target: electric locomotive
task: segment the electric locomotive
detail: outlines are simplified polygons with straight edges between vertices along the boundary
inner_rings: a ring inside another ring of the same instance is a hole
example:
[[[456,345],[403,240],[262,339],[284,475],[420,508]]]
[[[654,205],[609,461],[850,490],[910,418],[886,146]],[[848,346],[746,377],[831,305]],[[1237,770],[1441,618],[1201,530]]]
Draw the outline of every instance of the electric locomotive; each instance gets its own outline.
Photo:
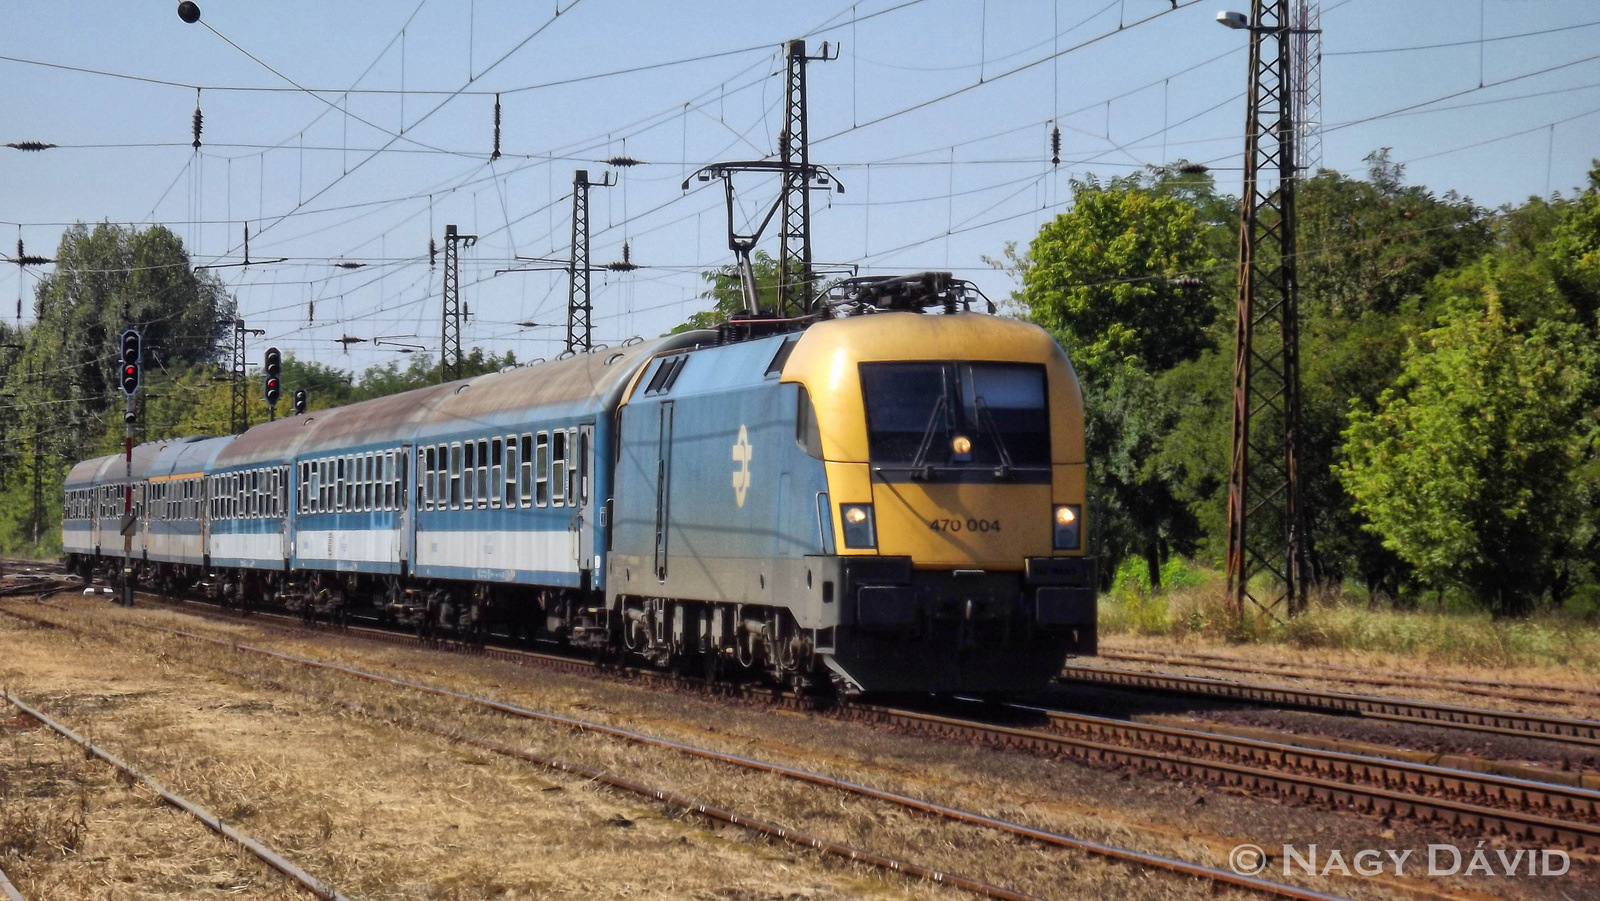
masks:
[[[699,659],[708,667],[761,668],[786,682],[833,683],[845,691],[1001,693],[1039,688],[1058,672],[1067,654],[1095,652],[1095,598],[1091,561],[1084,556],[1085,467],[1081,392],[1068,358],[1046,332],[1030,324],[975,313],[927,314],[911,307],[820,321],[797,333],[660,355],[644,372],[622,408],[606,605],[626,648],[664,663]]]

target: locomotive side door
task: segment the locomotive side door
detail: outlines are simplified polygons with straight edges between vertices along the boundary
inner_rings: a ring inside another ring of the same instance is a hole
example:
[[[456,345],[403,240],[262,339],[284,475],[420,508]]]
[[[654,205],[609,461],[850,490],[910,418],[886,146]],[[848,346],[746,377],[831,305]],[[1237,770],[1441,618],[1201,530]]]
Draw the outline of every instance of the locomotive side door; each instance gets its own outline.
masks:
[[[658,457],[656,473],[655,562],[655,572],[659,581],[666,582],[668,567],[668,536],[670,516],[670,491],[673,423],[673,401],[663,401],[660,406]]]
[[[578,495],[578,509],[572,524],[576,534],[574,545],[577,567],[580,572],[582,584],[593,585],[592,571],[595,566],[594,518],[592,482],[594,471],[594,424],[579,425],[576,453],[576,472],[575,485]]]

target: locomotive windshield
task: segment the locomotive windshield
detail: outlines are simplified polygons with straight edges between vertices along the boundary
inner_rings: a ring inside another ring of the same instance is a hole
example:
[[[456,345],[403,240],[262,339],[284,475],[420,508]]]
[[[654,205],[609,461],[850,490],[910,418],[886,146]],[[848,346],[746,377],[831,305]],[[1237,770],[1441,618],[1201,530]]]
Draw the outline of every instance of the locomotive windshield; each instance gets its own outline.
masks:
[[[875,467],[888,471],[902,470],[913,478],[935,479],[941,476],[985,472],[1001,478],[1048,476],[1051,459],[1050,432],[1044,367],[1026,364],[948,362],[861,363],[860,372],[866,406],[870,460]]]

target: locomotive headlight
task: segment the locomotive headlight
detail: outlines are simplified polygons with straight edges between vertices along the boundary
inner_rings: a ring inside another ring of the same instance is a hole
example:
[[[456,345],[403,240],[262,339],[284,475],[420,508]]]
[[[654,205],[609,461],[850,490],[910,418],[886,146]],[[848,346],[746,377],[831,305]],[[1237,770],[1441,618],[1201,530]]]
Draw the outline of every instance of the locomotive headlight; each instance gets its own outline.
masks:
[[[952,442],[952,449],[955,460],[964,462],[970,460],[972,445],[970,439],[962,435],[957,435]]]
[[[846,548],[870,549],[876,547],[875,525],[872,504],[847,504],[840,506],[844,540]]]
[[[1054,527],[1054,548],[1060,550],[1074,550],[1080,546],[1081,526],[1081,505],[1057,505],[1054,509],[1053,523]]]

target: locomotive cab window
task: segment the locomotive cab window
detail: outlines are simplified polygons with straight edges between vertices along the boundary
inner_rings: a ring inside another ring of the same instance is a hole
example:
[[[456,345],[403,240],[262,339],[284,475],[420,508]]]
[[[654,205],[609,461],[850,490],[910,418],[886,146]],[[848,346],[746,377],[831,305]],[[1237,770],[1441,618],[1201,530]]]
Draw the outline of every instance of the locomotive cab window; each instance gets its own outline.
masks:
[[[1031,478],[1048,478],[1051,455],[1049,416],[1044,367],[1031,364],[942,362],[863,363],[860,372],[867,417],[869,455],[873,466],[910,473],[914,479],[990,471],[997,477],[1025,475]]]
[[[813,458],[822,459],[820,429],[814,405],[805,386],[801,385],[798,390],[795,437],[797,445]]]

